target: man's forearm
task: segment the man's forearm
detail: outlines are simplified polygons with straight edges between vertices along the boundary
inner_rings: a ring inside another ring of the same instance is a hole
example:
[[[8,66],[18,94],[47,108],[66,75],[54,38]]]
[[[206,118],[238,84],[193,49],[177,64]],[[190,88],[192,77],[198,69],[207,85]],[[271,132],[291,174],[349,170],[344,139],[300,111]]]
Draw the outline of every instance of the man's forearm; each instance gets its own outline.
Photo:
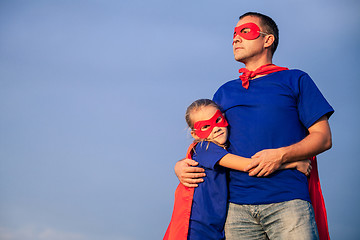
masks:
[[[265,149],[256,153],[253,157],[252,155],[253,162],[244,170],[249,172],[249,176],[267,176],[278,169],[284,163],[307,159],[327,150],[332,147],[331,133],[329,125],[326,116],[323,116],[317,121],[308,129],[309,133],[304,139],[299,142],[289,146],[275,149]]]
[[[331,148],[332,146],[331,131],[325,115],[317,121],[313,126],[309,128],[309,135],[299,142],[289,146],[278,149],[282,152],[282,163],[290,162],[307,159],[311,157],[315,156]]]

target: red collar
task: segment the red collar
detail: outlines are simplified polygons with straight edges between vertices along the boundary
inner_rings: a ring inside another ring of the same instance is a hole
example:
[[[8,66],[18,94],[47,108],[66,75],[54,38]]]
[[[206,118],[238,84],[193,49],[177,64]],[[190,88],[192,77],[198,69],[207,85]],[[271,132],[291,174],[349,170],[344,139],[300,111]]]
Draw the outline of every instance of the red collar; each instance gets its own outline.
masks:
[[[258,75],[266,75],[275,72],[286,70],[288,70],[288,68],[284,67],[280,67],[273,64],[268,64],[261,66],[254,71],[251,71],[245,68],[243,68],[239,69],[239,73],[243,73],[243,74],[239,76],[239,77],[242,82],[242,86],[246,89],[248,89],[249,85],[249,79],[253,78]]]

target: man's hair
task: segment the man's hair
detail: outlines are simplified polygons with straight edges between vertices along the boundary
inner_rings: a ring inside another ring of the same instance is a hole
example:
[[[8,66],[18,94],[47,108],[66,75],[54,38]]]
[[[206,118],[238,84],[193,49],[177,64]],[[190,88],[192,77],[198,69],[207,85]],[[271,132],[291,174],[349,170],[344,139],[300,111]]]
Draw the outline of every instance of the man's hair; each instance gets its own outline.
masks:
[[[279,32],[278,27],[274,20],[271,18],[263,14],[255,12],[247,12],[239,17],[239,20],[247,16],[251,16],[258,17],[260,20],[261,24],[264,29],[262,30],[266,32],[266,33],[274,35],[275,39],[271,47],[271,51],[272,55],[273,55],[277,48],[279,41]]]

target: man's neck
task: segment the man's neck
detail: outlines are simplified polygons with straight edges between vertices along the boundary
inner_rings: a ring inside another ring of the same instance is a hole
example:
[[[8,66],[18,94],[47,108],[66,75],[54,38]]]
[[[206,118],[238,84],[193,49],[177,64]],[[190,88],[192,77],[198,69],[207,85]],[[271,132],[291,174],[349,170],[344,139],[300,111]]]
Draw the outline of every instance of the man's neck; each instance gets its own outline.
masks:
[[[253,64],[245,64],[246,69],[251,70],[249,71],[254,71],[258,68],[264,65],[271,64],[272,64],[271,60],[270,62],[255,63]]]
[[[253,71],[262,66],[268,64],[272,64],[272,56],[265,54],[260,57],[261,58],[255,59],[251,59],[245,62],[244,61],[245,66],[248,70]]]

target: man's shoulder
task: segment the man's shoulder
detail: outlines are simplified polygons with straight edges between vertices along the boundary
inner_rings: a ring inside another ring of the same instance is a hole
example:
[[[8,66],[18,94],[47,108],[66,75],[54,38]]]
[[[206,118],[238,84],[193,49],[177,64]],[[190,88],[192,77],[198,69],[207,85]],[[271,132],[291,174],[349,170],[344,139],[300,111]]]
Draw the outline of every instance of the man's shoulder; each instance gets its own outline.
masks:
[[[266,78],[270,77],[271,78],[275,77],[275,78],[279,76],[280,75],[300,75],[305,74],[307,73],[299,69],[294,68],[294,69],[283,67],[285,68],[277,71],[271,72],[267,74],[259,76],[258,76],[254,79],[259,78]]]
[[[239,78],[237,79],[231,80],[227,82],[220,86],[214,94],[213,99],[217,104],[221,105],[221,99],[225,96],[223,95],[228,95],[225,93],[228,93],[234,91],[242,86],[240,81]]]
[[[311,77],[305,72],[301,70],[297,69],[291,69],[289,70],[281,71],[274,74],[270,74],[269,77],[269,79],[273,80],[273,81],[281,83],[292,88],[293,88],[299,85],[299,83],[304,81],[311,80]]]
[[[307,73],[299,69],[290,69],[286,71],[282,71],[278,73],[283,74],[296,77],[300,77],[304,75],[307,75]]]
[[[238,77],[237,79],[235,79],[228,81],[223,84],[218,88],[217,92],[222,89],[225,89],[230,87],[231,88],[235,85],[241,85],[241,82]]]

